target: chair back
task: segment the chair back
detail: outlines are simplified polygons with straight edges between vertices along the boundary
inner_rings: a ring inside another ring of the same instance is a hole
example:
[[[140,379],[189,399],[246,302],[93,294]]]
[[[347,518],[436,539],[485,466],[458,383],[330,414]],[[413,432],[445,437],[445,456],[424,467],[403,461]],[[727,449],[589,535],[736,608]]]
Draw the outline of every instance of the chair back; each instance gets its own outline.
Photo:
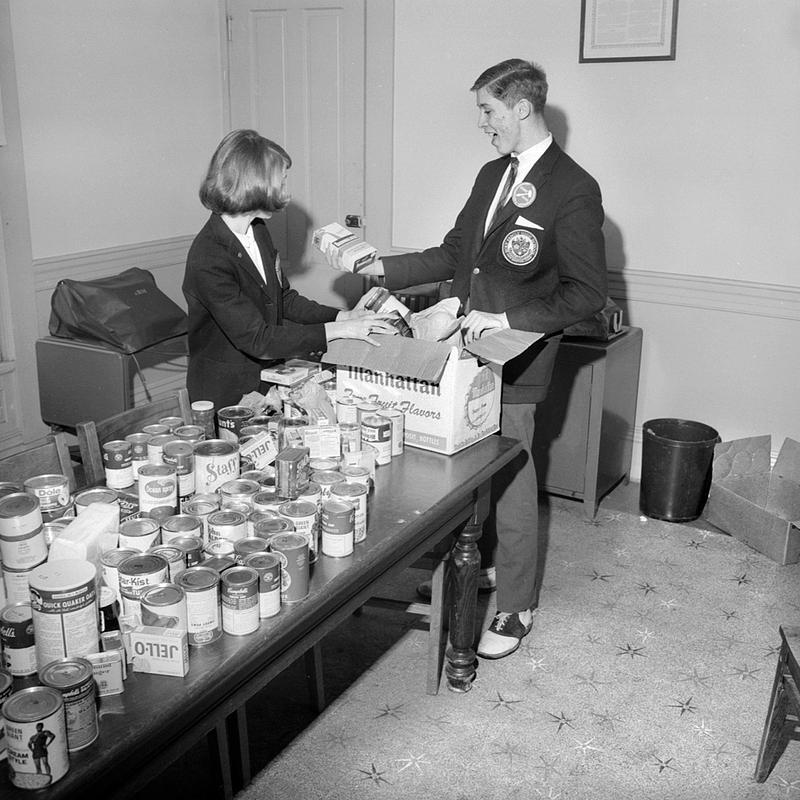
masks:
[[[46,443],[7,457],[0,459],[0,481],[17,483],[21,484],[27,479],[38,475],[55,474],[64,475],[68,480],[70,494],[74,493],[78,487],[65,433],[58,432],[49,436]]]
[[[88,421],[77,424],[76,429],[86,482],[88,486],[96,486],[105,483],[105,471],[101,446],[108,441],[123,439],[129,434],[141,431],[144,426],[155,423],[160,419],[170,416],[180,416],[187,425],[192,422],[191,406],[187,390],[183,387],[170,396],[126,410],[101,421]]]

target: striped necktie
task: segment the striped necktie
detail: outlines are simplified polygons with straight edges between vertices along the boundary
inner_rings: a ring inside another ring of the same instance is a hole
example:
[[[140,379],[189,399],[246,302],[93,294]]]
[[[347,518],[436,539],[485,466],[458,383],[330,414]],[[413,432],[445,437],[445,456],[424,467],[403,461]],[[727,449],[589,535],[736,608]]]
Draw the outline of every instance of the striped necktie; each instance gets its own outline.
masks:
[[[517,158],[512,156],[510,160],[510,169],[490,223],[487,228],[487,232],[493,228],[497,221],[508,199],[516,179],[519,162]]]

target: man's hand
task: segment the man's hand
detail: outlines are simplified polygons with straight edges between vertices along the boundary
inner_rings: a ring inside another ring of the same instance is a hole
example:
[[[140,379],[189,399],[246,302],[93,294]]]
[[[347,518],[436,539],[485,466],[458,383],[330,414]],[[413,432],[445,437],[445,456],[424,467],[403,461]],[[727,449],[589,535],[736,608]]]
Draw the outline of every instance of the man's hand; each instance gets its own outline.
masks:
[[[480,338],[487,333],[496,330],[510,329],[510,327],[505,313],[498,314],[473,310],[466,315],[461,327],[466,345]]]
[[[361,275],[383,276],[385,273],[383,264],[381,259],[376,259],[375,261],[358,270],[356,274]]]

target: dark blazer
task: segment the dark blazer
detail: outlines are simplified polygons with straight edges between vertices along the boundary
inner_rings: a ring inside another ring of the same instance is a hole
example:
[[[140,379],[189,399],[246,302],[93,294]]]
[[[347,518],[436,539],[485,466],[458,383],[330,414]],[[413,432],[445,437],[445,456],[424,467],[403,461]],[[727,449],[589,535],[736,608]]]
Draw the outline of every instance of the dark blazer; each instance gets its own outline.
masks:
[[[263,220],[253,221],[253,230],[261,255],[266,276],[266,283],[243,246],[218,214],[212,214],[189,248],[182,289],[188,305],[189,328],[188,333],[189,357],[187,386],[191,400],[212,400],[217,409],[238,403],[242,395],[259,388],[261,368],[272,361],[292,357],[305,357],[327,350],[324,323],[335,320],[338,309],[320,304],[302,296],[292,289],[276,265],[280,259]]]
[[[491,161],[480,170],[466,204],[440,246],[413,253],[383,258],[387,286],[391,290],[433,281],[453,279],[451,296],[459,296],[463,307],[469,297],[469,308],[494,313],[506,312],[511,328],[545,333],[549,336],[506,364],[503,371],[503,403],[541,402],[547,390],[562,329],[588,317],[605,306],[607,283],[601,195],[597,182],[553,142],[524,178],[537,189],[534,201],[527,206],[524,198],[512,196],[485,238],[484,229],[487,213],[509,160],[507,156]]]

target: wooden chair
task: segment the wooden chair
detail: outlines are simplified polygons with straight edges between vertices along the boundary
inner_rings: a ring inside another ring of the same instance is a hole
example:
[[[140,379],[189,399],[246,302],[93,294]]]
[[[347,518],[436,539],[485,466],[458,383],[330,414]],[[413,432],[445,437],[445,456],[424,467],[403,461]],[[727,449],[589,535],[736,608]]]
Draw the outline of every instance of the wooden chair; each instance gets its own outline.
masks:
[[[60,474],[67,477],[70,493],[74,493],[78,487],[65,433],[51,434],[46,443],[0,459],[0,480],[22,484],[27,478],[47,474]]]
[[[91,487],[105,483],[105,473],[102,450],[102,444],[115,439],[122,439],[128,434],[141,431],[143,426],[154,423],[167,416],[180,416],[187,425],[192,422],[191,406],[187,390],[182,388],[171,396],[132,408],[100,421],[88,421],[79,423],[76,428],[86,484]]]
[[[791,739],[800,739],[800,666],[797,661],[800,656],[800,626],[783,625],[779,629],[782,641],[771,697],[755,771],[755,780],[760,783],[765,781]]]

